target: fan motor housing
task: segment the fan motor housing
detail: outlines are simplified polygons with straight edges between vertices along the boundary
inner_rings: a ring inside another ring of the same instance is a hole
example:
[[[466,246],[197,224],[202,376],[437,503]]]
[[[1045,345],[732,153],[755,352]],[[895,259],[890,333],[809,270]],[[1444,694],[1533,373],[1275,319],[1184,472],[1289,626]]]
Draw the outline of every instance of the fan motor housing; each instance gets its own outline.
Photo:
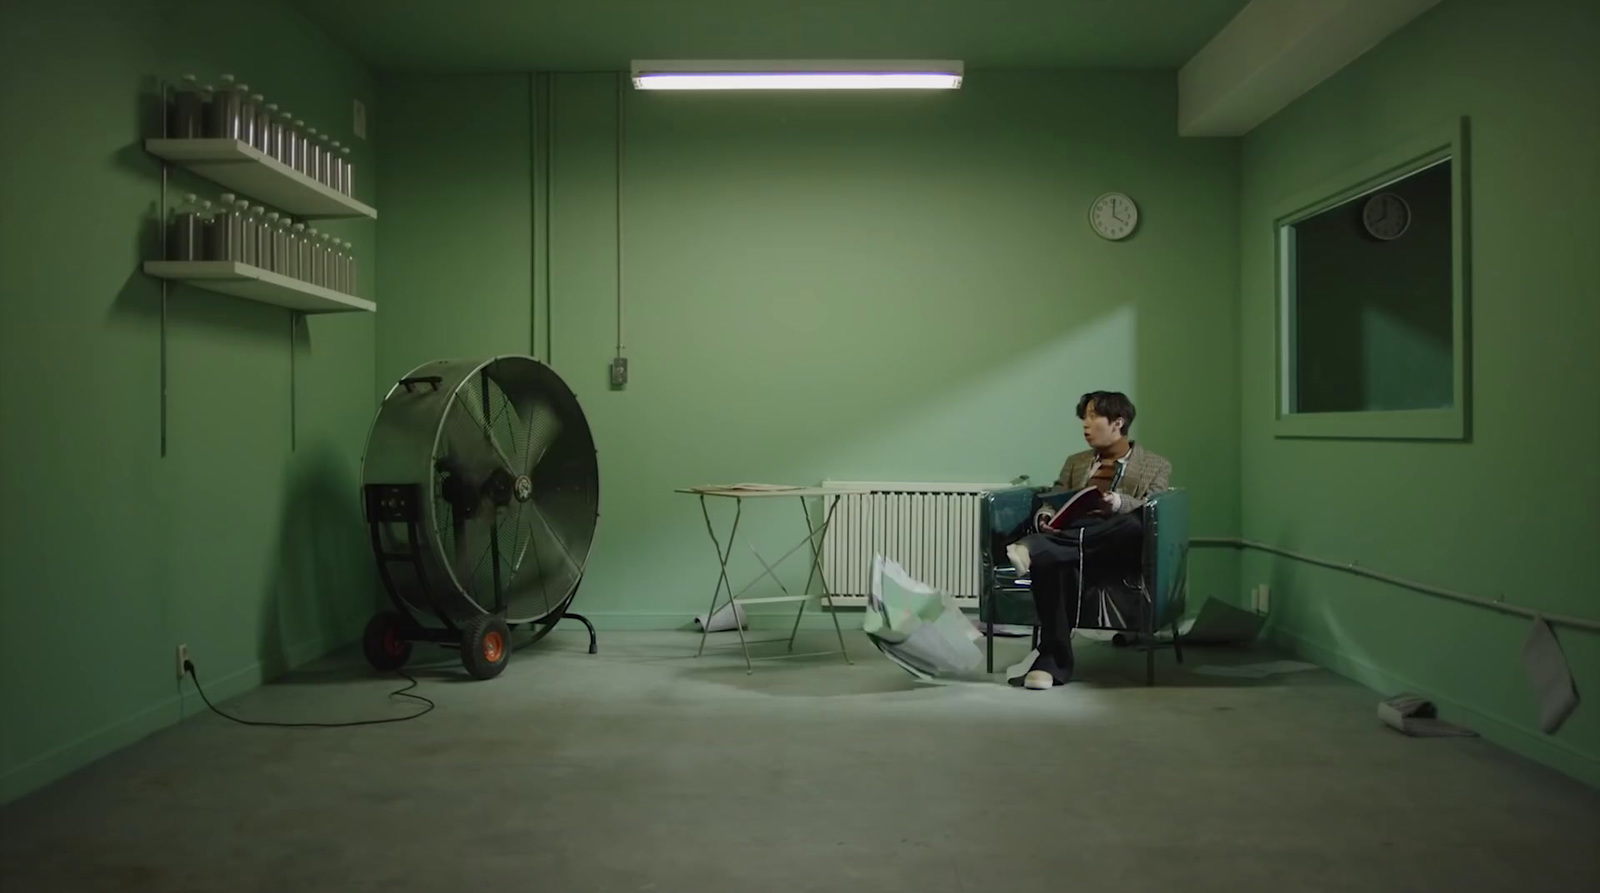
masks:
[[[558,619],[574,595],[588,559],[598,517],[598,470],[593,437],[575,395],[551,368],[526,355],[504,355],[487,358],[440,360],[421,365],[396,383],[383,400],[369,433],[363,465],[363,481],[378,559],[414,549],[414,570],[384,574],[393,596],[415,611],[434,615],[447,626],[462,626],[485,614],[496,614],[512,625]]]

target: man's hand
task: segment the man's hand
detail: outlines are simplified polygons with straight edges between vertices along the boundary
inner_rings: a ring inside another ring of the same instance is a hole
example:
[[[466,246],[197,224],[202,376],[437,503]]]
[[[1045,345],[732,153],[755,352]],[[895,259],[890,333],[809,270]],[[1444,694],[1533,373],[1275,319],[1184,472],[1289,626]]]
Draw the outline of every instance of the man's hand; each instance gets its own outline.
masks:
[[[1106,502],[1111,513],[1114,514],[1121,512],[1122,501],[1122,497],[1114,491],[1109,491],[1104,494]]]

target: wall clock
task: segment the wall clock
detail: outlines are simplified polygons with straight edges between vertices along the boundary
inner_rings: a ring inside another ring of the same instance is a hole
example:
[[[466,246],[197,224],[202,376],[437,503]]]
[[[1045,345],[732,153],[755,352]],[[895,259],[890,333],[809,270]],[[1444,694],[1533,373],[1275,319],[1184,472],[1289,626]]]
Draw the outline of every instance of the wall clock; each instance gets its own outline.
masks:
[[[1108,192],[1095,200],[1091,207],[1089,216],[1092,229],[1100,236],[1109,240],[1121,240],[1130,235],[1136,227],[1138,219],[1138,209],[1135,203],[1125,194],[1118,192]]]
[[[1397,239],[1406,233],[1409,227],[1412,215],[1409,205],[1399,194],[1391,192],[1380,192],[1370,197],[1364,205],[1362,213],[1362,222],[1368,233],[1378,239],[1387,241]]]

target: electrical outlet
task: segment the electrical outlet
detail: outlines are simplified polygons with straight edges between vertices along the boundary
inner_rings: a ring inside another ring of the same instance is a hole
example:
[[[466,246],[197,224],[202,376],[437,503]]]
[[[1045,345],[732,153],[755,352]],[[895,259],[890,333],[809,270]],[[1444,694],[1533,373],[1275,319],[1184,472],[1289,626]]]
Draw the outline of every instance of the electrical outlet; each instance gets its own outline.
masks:
[[[185,664],[189,661],[189,654],[186,644],[178,644],[176,649],[177,655],[177,674],[180,679],[187,675]]]
[[[610,366],[610,380],[612,388],[619,389],[625,386],[628,380],[628,360],[623,357],[615,357]]]
[[[352,129],[355,137],[362,139],[367,139],[367,117],[365,104],[359,100],[353,100],[353,112]]]
[[[1262,583],[1259,588],[1258,613],[1265,614],[1270,613],[1270,589],[1268,584]]]

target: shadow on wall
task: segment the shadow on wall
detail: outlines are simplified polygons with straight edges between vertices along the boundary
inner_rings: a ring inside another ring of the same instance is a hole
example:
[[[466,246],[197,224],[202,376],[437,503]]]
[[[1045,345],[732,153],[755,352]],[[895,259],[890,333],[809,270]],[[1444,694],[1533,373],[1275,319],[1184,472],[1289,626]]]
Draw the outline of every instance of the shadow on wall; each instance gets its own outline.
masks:
[[[359,500],[359,474],[328,441],[320,441],[299,448],[290,465],[286,501],[278,544],[279,564],[265,594],[258,655],[265,672],[276,674],[355,640],[368,617],[378,605],[378,589],[371,551]]]

